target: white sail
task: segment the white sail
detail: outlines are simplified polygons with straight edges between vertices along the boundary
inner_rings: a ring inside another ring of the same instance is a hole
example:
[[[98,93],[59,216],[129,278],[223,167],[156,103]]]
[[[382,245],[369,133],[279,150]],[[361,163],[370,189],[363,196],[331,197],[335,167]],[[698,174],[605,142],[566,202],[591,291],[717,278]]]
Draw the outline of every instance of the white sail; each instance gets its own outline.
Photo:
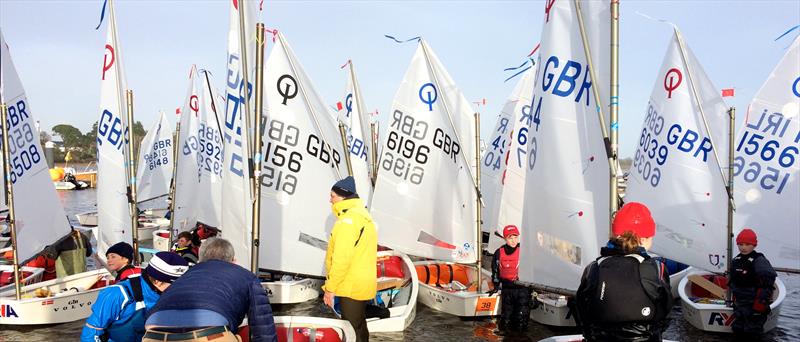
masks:
[[[697,267],[716,272],[724,272],[727,268],[727,195],[720,165],[727,165],[729,123],[727,110],[720,93],[713,85],[676,29],[669,46],[651,94],[628,182],[625,201],[641,202],[649,207],[657,226],[652,250],[662,256]],[[705,127],[699,104],[711,131]]]
[[[260,238],[262,242],[259,257],[259,268],[318,276],[323,276],[326,245],[332,226],[336,219],[332,213],[328,194],[332,185],[347,174],[344,158],[345,151],[334,116],[327,109],[325,103],[317,93],[282,33],[278,33],[277,41],[265,65],[265,92],[268,109],[268,120],[264,130],[262,172],[259,182],[261,187],[261,209]]]
[[[572,0],[547,3],[535,88],[531,104],[532,116],[527,136],[528,158],[523,219],[521,229],[521,259],[531,261],[519,269],[519,279],[565,289],[577,290],[583,269],[599,255],[599,247],[606,242],[609,223],[609,170],[601,132],[601,124],[597,114],[598,107],[607,112],[608,104],[610,25],[609,1],[580,1],[594,71],[589,71],[589,61],[584,51],[575,4]],[[597,104],[592,87],[597,87],[601,103]]]
[[[225,117],[223,131],[224,144],[223,153],[222,178],[225,185],[222,190],[222,200],[223,204],[221,225],[222,236],[230,241],[234,247],[238,264],[249,269],[252,239],[251,235],[252,209],[251,184],[249,178],[251,171],[248,162],[250,155],[248,143],[249,132],[242,128],[253,125],[242,125],[248,106],[251,112],[246,114],[252,119],[257,112],[252,104],[254,98],[249,96],[253,88],[254,76],[255,26],[257,15],[258,1],[239,0],[231,2],[230,13],[230,28],[228,36],[228,50],[226,88]],[[246,56],[242,56],[240,42],[240,10],[245,9],[245,28]],[[247,57],[247,70],[243,72],[242,57]],[[244,81],[244,72],[248,72],[248,85]],[[246,105],[246,101],[250,101],[250,105]]]
[[[198,94],[197,69],[193,66],[190,72],[189,85],[186,98],[180,112],[180,129],[178,140],[177,167],[175,181],[174,210],[171,221],[174,234],[183,231],[189,231],[195,226],[199,212],[197,201],[201,197],[199,169],[197,152],[201,147],[198,134],[200,123],[200,100]]]
[[[800,269],[800,186],[800,116],[800,39],[796,38],[783,58],[772,72],[751,103],[744,124],[737,136],[734,168],[736,205],[734,235],[746,227],[754,229],[758,236],[757,250],[766,254],[773,266],[796,270]]]
[[[357,80],[355,70],[352,61],[348,61],[348,79],[344,96],[340,103],[338,118],[346,127],[347,140],[357,192],[365,204],[369,204],[373,188],[371,177],[371,165],[373,165],[371,146],[371,138],[372,134],[370,124],[369,115],[364,108],[362,93]]]
[[[525,71],[502,109],[483,156],[481,164],[481,191],[484,204],[482,215],[482,231],[490,233],[489,251],[493,251],[503,243],[497,236],[502,236],[502,229],[507,225],[521,226],[528,155],[527,141],[532,119],[531,102],[533,91],[536,69],[532,67]]]
[[[223,172],[223,161],[224,147],[220,115],[224,115],[215,91],[212,89],[213,79],[208,71],[200,70],[200,100],[199,104],[200,112],[200,122],[197,131],[198,153],[199,155],[195,165],[199,166],[199,183],[200,195],[197,199],[198,203],[197,209],[199,210],[197,220],[209,226],[217,227],[221,225],[222,210]]]
[[[97,127],[98,179],[97,188],[97,202],[99,235],[97,244],[99,257],[105,261],[105,251],[111,246],[122,241],[132,243],[131,224],[131,215],[127,197],[128,176],[129,172],[126,168],[127,160],[127,115],[124,92],[127,89],[123,71],[121,50],[118,42],[113,4],[109,2],[109,13],[107,35],[101,77],[100,115]]]
[[[442,260],[469,263],[475,262],[480,248],[476,224],[475,153],[475,112],[426,42],[421,40],[392,105],[387,136],[384,141],[375,191],[370,208],[379,227],[379,243],[409,254]]]
[[[161,112],[159,120],[153,125],[144,138],[141,143],[137,176],[137,201],[141,202],[167,195],[170,190],[170,184],[172,177],[174,159],[173,154],[173,139],[171,126],[164,112]]]
[[[54,186],[49,176],[47,163],[39,140],[39,136],[32,110],[19,77],[12,61],[8,46],[1,31],[0,32],[0,101],[8,106],[9,146],[11,172],[9,178],[13,185],[14,205],[16,220],[17,253],[20,261],[24,261],[34,256],[47,246],[70,233],[71,228],[64,211],[56,195]]]

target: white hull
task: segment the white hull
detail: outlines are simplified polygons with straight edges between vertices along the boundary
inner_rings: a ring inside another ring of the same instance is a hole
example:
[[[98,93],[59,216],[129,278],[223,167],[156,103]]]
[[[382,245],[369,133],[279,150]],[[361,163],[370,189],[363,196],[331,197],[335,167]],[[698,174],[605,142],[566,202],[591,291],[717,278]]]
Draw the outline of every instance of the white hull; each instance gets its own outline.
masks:
[[[535,309],[531,311],[530,318],[534,321],[538,323],[551,326],[566,327],[572,327],[577,326],[573,315],[567,305],[567,301],[566,297],[560,295],[548,293],[541,293],[532,300],[539,302],[539,306]]]
[[[670,275],[670,279],[671,293],[673,297],[673,301],[677,304],[680,299],[679,291],[678,290],[680,283],[689,273],[694,271],[695,269],[691,267],[687,268],[674,274]]]
[[[76,188],[76,185],[70,182],[57,181],[53,181],[56,190],[72,190]]]
[[[3,309],[0,318],[0,325],[31,325],[64,323],[86,319],[91,313],[91,307],[101,289],[82,290],[92,287],[96,282],[106,277],[111,278],[109,273],[104,269],[81,273],[63,278],[48,281],[27,286],[22,289],[22,300],[16,300],[14,289],[0,293],[0,305]],[[37,298],[33,296],[34,291],[44,288],[55,294],[49,297]]]
[[[491,272],[482,269],[482,294],[475,291],[451,291],[447,289],[426,284],[420,279],[419,301],[423,304],[435,310],[462,317],[495,316],[499,314],[501,291],[491,296],[486,293],[490,287]],[[451,262],[431,261],[420,261],[413,264],[416,266],[434,264],[449,265],[459,265]],[[460,265],[469,268],[467,273],[470,283],[475,283],[475,266],[469,265]],[[479,301],[487,306],[489,310],[482,310],[478,307]],[[418,272],[417,277],[422,277]]]
[[[267,292],[271,304],[291,304],[300,303],[315,299],[319,297],[321,292],[321,288],[324,282],[323,280],[306,278],[295,280],[262,282],[261,285]]]
[[[562,335],[560,336],[555,336],[539,340],[539,342],[583,342],[583,336],[581,335]],[[668,340],[665,339],[662,341],[667,342],[674,342],[676,341]]]
[[[349,322],[342,320],[325,318],[301,316],[274,316],[274,322],[277,328],[285,328],[290,332],[300,328],[311,328],[315,329],[328,328],[334,328],[339,336],[341,342],[356,342],[356,334]]]
[[[24,266],[20,268],[20,272],[26,272],[30,274],[27,277],[23,278],[21,286],[26,286],[31,284],[41,282],[44,271],[44,268],[37,268]],[[13,266],[11,265],[0,265],[0,272],[6,273],[7,272],[11,273],[11,279],[13,279]],[[14,290],[14,284],[13,280],[10,283],[4,286],[0,287],[0,294],[8,290]]]
[[[733,309],[722,304],[713,304],[695,303],[690,299],[691,283],[687,276],[680,281],[678,288],[682,306],[684,319],[686,320],[696,328],[701,330],[711,332],[732,333],[731,328]],[[782,304],[786,296],[786,287],[780,278],[776,278],[775,285],[777,294],[772,295],[776,300],[770,305],[771,311],[764,325],[764,332],[772,330],[777,324]],[[694,270],[686,276],[694,274],[706,275],[711,273],[697,270]]]
[[[78,220],[79,224],[82,226],[97,226],[98,224],[97,212],[86,212],[88,213],[83,213],[75,215]]]
[[[395,256],[401,258],[403,262],[403,272],[405,284],[393,298],[391,308],[389,308],[390,313],[390,317],[384,319],[372,318],[367,320],[368,330],[371,332],[400,332],[406,329],[414,320],[416,313],[416,305],[419,292],[419,284],[414,265],[408,256],[398,251],[379,251],[377,255],[378,259],[385,257]],[[393,278],[381,277],[378,282],[385,280],[391,281]]]

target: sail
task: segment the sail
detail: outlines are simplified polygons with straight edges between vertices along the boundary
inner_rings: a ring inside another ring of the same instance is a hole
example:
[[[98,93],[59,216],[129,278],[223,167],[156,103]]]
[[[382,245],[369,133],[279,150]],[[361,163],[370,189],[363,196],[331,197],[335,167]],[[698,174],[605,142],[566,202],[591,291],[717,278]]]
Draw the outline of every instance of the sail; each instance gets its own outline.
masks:
[[[172,177],[174,159],[173,154],[173,143],[172,130],[165,113],[161,112],[160,118],[147,133],[140,146],[138,170],[137,175],[137,201],[141,202],[167,195],[170,190],[170,184]]]
[[[482,213],[482,231],[490,233],[489,250],[493,251],[505,242],[501,239],[503,227],[507,225],[521,226],[524,196],[527,159],[528,154],[527,141],[532,113],[530,105],[533,91],[536,69],[532,67],[525,71],[504,106],[498,118],[481,162],[481,192],[484,205]]]
[[[197,201],[201,192],[199,182],[198,151],[202,145],[198,139],[198,134],[200,123],[200,103],[197,86],[197,69],[193,66],[190,72],[189,85],[184,103],[181,109],[179,128],[177,161],[175,181],[174,210],[171,221],[174,235],[182,231],[189,231],[195,226],[199,212]]]
[[[569,1],[547,2],[535,85],[531,105],[532,118],[528,122],[527,147],[528,153],[524,207],[521,231],[521,259],[532,261],[519,269],[520,280],[571,290],[577,289],[583,269],[599,255],[599,247],[606,242],[609,223],[609,170],[601,132],[601,124],[597,114],[598,108],[608,109],[610,51],[610,14],[609,1],[581,1],[580,5],[594,71],[589,71],[589,60],[585,53],[580,31],[575,2]],[[601,103],[597,103],[593,94],[594,86],[598,89]]]
[[[197,207],[199,211],[196,220],[210,226],[217,227],[221,225],[222,210],[223,168],[223,152],[224,147],[221,122],[219,115],[225,115],[221,111],[220,102],[216,96],[217,92],[212,88],[213,78],[207,70],[201,70],[199,74],[201,83],[199,91],[200,97],[199,105],[200,113],[200,121],[196,131],[198,145],[196,165],[200,167],[198,171],[200,195],[197,199],[198,203]]]
[[[664,257],[714,272],[724,272],[727,268],[727,209],[728,197],[725,189],[727,174],[724,179],[720,165],[727,165],[729,127],[727,109],[718,90],[713,85],[701,66],[676,29],[670,43],[650,97],[628,181],[625,201],[641,202],[649,207],[657,226],[652,250]],[[701,106],[711,132],[706,128],[699,106]]]
[[[127,116],[124,92],[127,88],[123,73],[121,49],[117,37],[113,3],[109,3],[109,13],[107,35],[101,75],[100,117],[97,126],[98,179],[97,188],[97,202],[99,235],[97,245],[99,258],[105,260],[105,251],[111,246],[119,242],[132,243],[131,216],[127,193],[128,180],[127,157]]]
[[[337,105],[338,113],[338,120],[345,125],[349,152],[357,191],[365,204],[369,204],[373,188],[370,169],[373,164],[371,148],[371,138],[372,134],[370,124],[369,116],[364,109],[362,94],[356,76],[355,70],[352,61],[348,62],[349,74],[344,96]]]
[[[327,241],[336,218],[332,213],[328,195],[332,185],[347,174],[344,156],[345,151],[334,116],[327,109],[325,103],[315,89],[282,33],[278,33],[277,42],[266,61],[264,84],[268,112],[266,125],[264,130],[262,172],[259,182],[261,187],[261,210],[264,218],[260,223],[260,238],[262,242],[259,257],[259,268],[318,276],[325,276],[324,263]]]
[[[249,178],[251,171],[248,162],[250,155],[248,131],[244,128],[252,125],[244,125],[245,114],[253,120],[254,114],[253,97],[249,96],[253,89],[254,76],[255,26],[257,15],[258,1],[239,0],[231,2],[230,15],[230,28],[228,36],[228,48],[225,111],[225,117],[223,131],[224,144],[223,153],[222,178],[225,185],[222,190],[222,200],[223,204],[221,226],[222,236],[230,241],[234,247],[238,264],[249,269],[252,239],[252,205],[251,184]],[[245,45],[246,56],[242,55],[240,43],[240,9],[245,11]],[[248,71],[243,71],[242,57],[246,57]],[[244,72],[248,72],[248,85],[244,81]],[[245,113],[248,106],[251,112]]]
[[[11,171],[9,176],[13,186],[15,216],[16,220],[17,253],[20,261],[28,260],[43,250],[47,246],[70,233],[71,229],[49,175],[48,168],[39,139],[39,133],[36,127],[36,120],[32,117],[33,112],[11,58],[10,52],[3,35],[0,30],[0,101],[8,106],[7,122],[9,126],[9,148]]]
[[[734,168],[736,205],[734,235],[746,227],[754,229],[758,235],[758,251],[764,253],[775,267],[800,270],[800,178],[800,116],[800,39],[796,39],[754,98],[749,108],[745,122],[737,135]]]
[[[381,156],[376,186],[371,205],[371,212],[378,225],[379,243],[409,254],[436,259],[466,263],[474,263],[481,246],[477,245],[478,231],[476,224],[475,147],[475,112],[426,42],[421,40],[393,102],[387,134]]]

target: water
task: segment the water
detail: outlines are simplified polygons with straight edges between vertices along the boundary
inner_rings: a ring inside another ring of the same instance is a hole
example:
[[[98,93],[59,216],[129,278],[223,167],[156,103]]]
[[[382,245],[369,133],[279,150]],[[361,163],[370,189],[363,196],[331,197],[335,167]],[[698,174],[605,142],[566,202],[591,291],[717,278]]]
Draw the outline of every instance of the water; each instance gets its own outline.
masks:
[[[371,334],[371,341],[435,341],[439,342],[452,341],[536,341],[549,336],[578,333],[573,329],[557,329],[531,322],[527,331],[523,336],[501,338],[491,333],[495,326],[491,319],[466,320],[432,310],[418,303],[416,318],[409,328],[401,333],[379,333]],[[766,340],[779,341],[800,341],[800,275],[780,273],[788,292],[782,307],[778,327],[766,335]],[[0,342],[21,341],[73,341],[78,340],[84,321],[79,321],[57,325],[29,327],[25,326],[1,326]],[[729,341],[730,335],[704,333],[696,329],[683,320],[680,305],[676,305],[670,315],[672,322],[664,336],[667,339],[685,341]],[[89,190],[59,192],[59,197],[72,223],[78,225],[73,214],[95,210],[95,189]],[[316,316],[333,318],[332,312],[319,300],[293,305],[274,305],[273,309],[277,315],[297,315]]]

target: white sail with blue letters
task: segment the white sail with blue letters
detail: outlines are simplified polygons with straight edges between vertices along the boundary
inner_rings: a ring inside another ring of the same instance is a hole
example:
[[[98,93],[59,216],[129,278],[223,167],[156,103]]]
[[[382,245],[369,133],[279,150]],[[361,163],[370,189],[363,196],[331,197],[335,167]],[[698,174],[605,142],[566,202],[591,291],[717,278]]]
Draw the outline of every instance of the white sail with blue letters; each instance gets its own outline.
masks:
[[[348,61],[348,79],[344,97],[340,103],[342,108],[338,108],[338,120],[345,125],[349,153],[358,195],[363,199],[365,204],[369,204],[373,188],[371,173],[373,162],[371,149],[372,133],[370,125],[369,115],[364,108],[362,93],[357,80],[355,69],[352,61]]]
[[[222,108],[218,99],[216,90],[212,89],[213,77],[207,70],[200,70],[199,108],[200,121],[195,131],[197,138],[197,159],[194,165],[198,166],[200,194],[207,192],[208,196],[201,196],[197,199],[199,203],[197,209],[199,213],[196,220],[210,226],[217,227],[221,226],[222,209],[223,173],[223,165],[224,143],[220,116]]]
[[[244,128],[253,126],[243,124],[247,114],[252,122],[254,113],[259,113],[252,104],[254,97],[248,95],[252,90],[254,81],[255,23],[259,11],[257,1],[240,0],[231,2],[230,15],[230,28],[228,36],[228,55],[227,62],[225,112],[223,132],[224,144],[223,153],[222,178],[225,185],[222,190],[222,217],[221,224],[222,236],[231,242],[237,256],[237,264],[249,269],[252,240],[252,204],[251,183],[249,177],[251,170],[247,162],[250,158],[249,137],[250,133]],[[239,31],[240,27],[239,12],[245,9],[245,29],[246,55],[242,56]],[[248,70],[242,71],[244,57],[246,58]],[[244,81],[244,72],[248,72],[248,85]],[[246,107],[250,108],[251,113],[246,113]],[[245,105],[245,101],[250,101],[250,106]]]
[[[714,272],[724,272],[727,268],[727,243],[725,238],[727,230],[727,171],[719,165],[727,165],[729,127],[727,109],[719,91],[714,86],[676,28],[656,79],[646,112],[644,123],[637,139],[637,147],[630,173],[625,200],[643,203],[648,206],[657,225],[652,251],[666,258]]]
[[[122,65],[122,56],[117,33],[113,3],[109,3],[109,13],[107,35],[101,77],[100,115],[97,127],[98,181],[97,186],[98,229],[99,233],[97,244],[99,258],[104,261],[107,248],[119,242],[132,243],[131,216],[127,193],[128,177],[133,171],[127,170],[127,111],[124,93],[127,88]]]
[[[3,177],[13,183],[14,204],[16,224],[17,254],[21,264],[43,250],[47,246],[70,233],[71,229],[48,172],[48,168],[40,142],[35,120],[32,115],[32,110],[18,74],[11,58],[9,48],[0,30],[0,93],[0,102],[7,105],[8,114],[7,119],[9,135],[9,147],[11,171],[10,177]]]
[[[610,1],[579,1],[594,71],[589,70],[589,60],[584,50],[576,8],[577,3],[572,1],[547,2],[537,67],[538,71],[531,103],[532,118],[529,122],[527,140],[528,155],[524,207],[521,230],[521,259],[536,261],[519,268],[520,280],[571,290],[577,289],[584,267],[599,257],[599,247],[606,242],[609,222],[609,168],[604,148],[601,125],[597,112],[601,107],[607,113],[609,95],[610,35]],[[598,90],[601,103],[597,103],[593,93],[594,86]]]
[[[754,98],[748,110],[747,116],[735,142],[736,156],[734,164],[735,192],[737,207],[735,215],[734,234],[748,226],[758,234],[758,251],[764,253],[774,267],[796,270],[800,269],[800,185],[800,107],[800,37],[796,39]]]
[[[180,129],[178,139],[177,167],[175,181],[174,209],[171,222],[173,230],[173,236],[182,231],[189,231],[195,227],[200,209],[197,203],[199,199],[207,196],[201,196],[199,168],[197,155],[200,145],[198,138],[198,130],[200,119],[200,103],[197,86],[197,68],[193,65],[190,72],[189,83],[186,98],[180,112]]]
[[[259,252],[259,268],[317,276],[325,276],[324,262],[328,239],[336,217],[332,214],[328,193],[334,183],[348,175],[344,157],[345,150],[336,120],[314,88],[311,82],[282,33],[278,32],[277,41],[266,62],[264,82],[268,116],[264,130],[262,172],[259,182],[261,189],[261,210],[264,215],[260,225],[261,248]]]
[[[159,119],[147,133],[141,143],[137,176],[137,201],[141,202],[151,199],[159,198],[168,194],[170,190],[170,185],[174,160],[173,153],[173,142],[171,126],[164,112],[162,111]]]
[[[503,108],[499,116],[492,136],[482,157],[481,170],[481,193],[485,205],[482,209],[482,231],[490,233],[488,250],[493,251],[505,242],[501,237],[503,228],[507,225],[513,225],[520,227],[522,220],[522,215],[528,154],[527,143],[532,112],[530,104],[533,91],[536,69],[532,65],[522,76]]]
[[[421,40],[393,102],[387,135],[383,144],[376,186],[370,210],[379,226],[379,243],[405,253],[434,259],[464,263],[475,263],[481,245],[476,246],[478,235],[476,224],[475,143],[475,112],[425,40]]]

